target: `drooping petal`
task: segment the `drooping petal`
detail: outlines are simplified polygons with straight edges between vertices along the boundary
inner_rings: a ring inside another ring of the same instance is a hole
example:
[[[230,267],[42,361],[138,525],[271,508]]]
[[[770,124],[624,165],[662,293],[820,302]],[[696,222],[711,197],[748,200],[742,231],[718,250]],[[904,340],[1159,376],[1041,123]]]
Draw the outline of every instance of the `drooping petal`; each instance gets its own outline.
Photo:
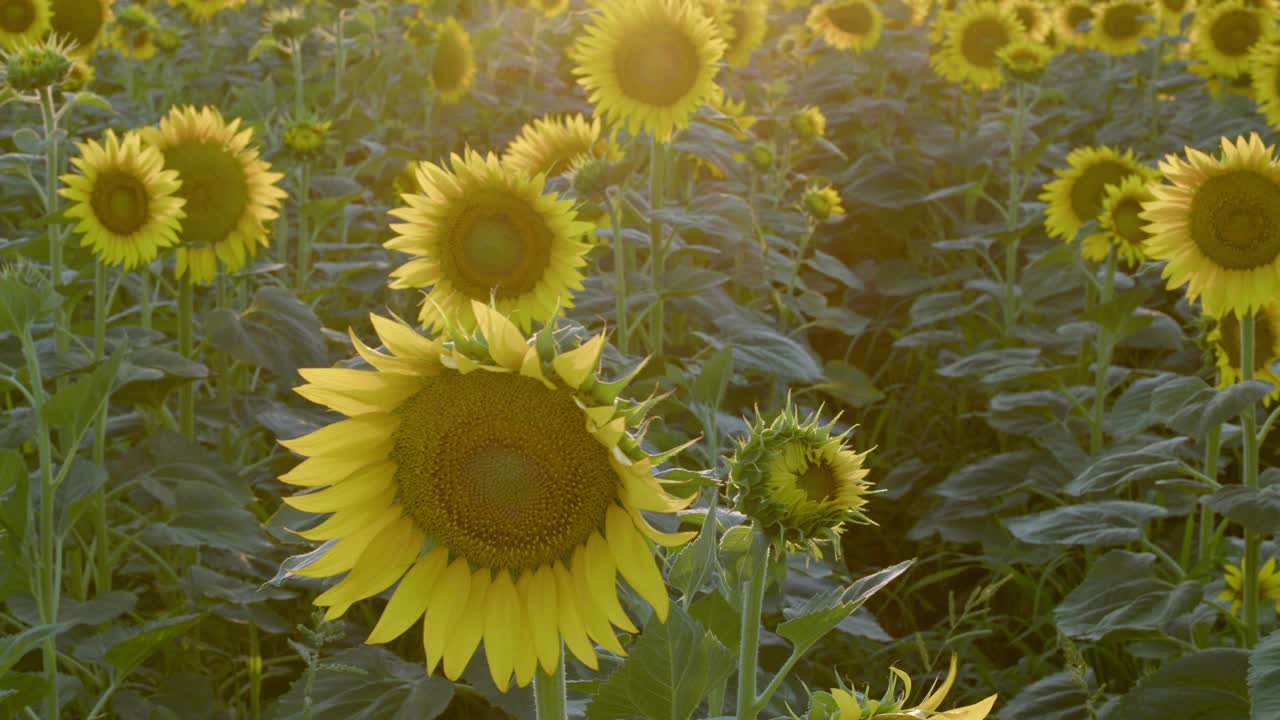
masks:
[[[366,640],[369,644],[385,643],[403,634],[425,613],[433,586],[446,566],[449,553],[443,548],[436,548],[417,560],[401,580],[377,623]]]

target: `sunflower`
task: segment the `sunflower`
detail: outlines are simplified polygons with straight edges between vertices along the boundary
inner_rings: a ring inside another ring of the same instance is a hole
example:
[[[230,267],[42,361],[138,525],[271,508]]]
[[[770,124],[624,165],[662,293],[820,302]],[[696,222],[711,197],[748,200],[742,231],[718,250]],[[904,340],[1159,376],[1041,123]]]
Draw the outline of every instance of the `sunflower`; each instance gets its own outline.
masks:
[[[1130,175],[1117,183],[1106,187],[1098,219],[1101,232],[1093,234],[1084,240],[1081,250],[1082,256],[1089,260],[1100,262],[1105,260],[1113,247],[1118,257],[1131,267],[1139,265],[1145,260],[1144,243],[1149,236],[1140,216],[1144,203],[1152,199],[1149,179],[1142,175]]]
[[[104,145],[91,139],[77,145],[80,155],[70,161],[77,172],[59,178],[65,186],[58,193],[74,203],[66,210],[66,216],[80,219],[73,231],[83,235],[81,246],[91,247],[103,263],[123,266],[128,270],[156,259],[159,249],[176,245],[185,201],[178,196],[179,180],[176,172],[164,169],[164,158],[156,149],[144,146],[138,133],[128,132],[121,141],[112,130],[107,130]]]
[[[1264,114],[1269,124],[1274,128],[1280,128],[1280,41],[1273,41],[1258,44],[1253,50],[1250,65],[1250,72],[1253,94],[1258,103],[1259,110]]]
[[[810,214],[815,220],[824,221],[834,216],[842,215],[846,212],[842,205],[842,200],[837,190],[833,186],[822,184],[815,184],[807,188],[802,198],[802,204],[806,212]]]
[[[0,0],[0,47],[13,47],[30,44],[39,40],[50,28],[50,10],[48,0]]]
[[[912,692],[912,682],[910,676],[896,668],[890,668],[895,678],[902,681],[904,686],[901,696],[897,693],[894,678],[890,679],[889,688],[881,701],[871,699],[869,691],[860,694],[843,687],[831,689],[830,696],[836,707],[836,712],[829,716],[829,720],[905,720],[928,717],[940,720],[985,720],[993,708],[998,696],[993,695],[975,704],[943,712],[938,710],[953,686],[957,673],[957,657],[952,654],[948,673],[943,682],[916,706],[911,708],[904,707]],[[816,716],[811,712],[809,717],[813,720]]]
[[[884,24],[883,14],[871,0],[828,0],[812,7],[807,19],[807,25],[815,35],[821,35],[826,43],[833,48],[860,51],[874,47],[878,43]]]
[[[869,472],[864,466],[868,452],[856,453],[847,447],[847,433],[835,434],[831,424],[821,426],[816,415],[803,420],[794,406],[790,405],[770,423],[761,418],[751,425],[749,436],[737,447],[730,464],[730,483],[735,509],[749,516],[777,545],[817,552],[819,540],[842,532],[844,522],[868,521],[862,511],[870,485],[865,479]]]
[[[767,0],[714,0],[707,11],[715,22],[722,38],[726,43],[724,59],[727,64],[734,67],[747,65],[751,54],[763,41],[768,20],[768,7]]]
[[[1147,255],[1153,259],[1169,261],[1163,272],[1170,289],[1186,284],[1189,301],[1200,299],[1207,314],[1219,316],[1231,311],[1239,315],[1264,307],[1280,293],[1280,166],[1275,159],[1273,147],[1265,145],[1256,133],[1238,138],[1234,143],[1222,137],[1220,159],[1189,147],[1186,161],[1170,154],[1159,168],[1171,185],[1153,186],[1154,200],[1144,204],[1143,219],[1148,221]]]
[[[118,50],[126,57],[141,60],[151,59],[156,54],[157,48],[152,27],[131,28],[117,24],[112,30],[110,37],[110,46]]]
[[[800,140],[809,140],[825,136],[826,126],[826,118],[819,107],[808,105],[792,113],[788,119],[789,126]]]
[[[1065,45],[1080,47],[1086,46],[1088,42],[1091,24],[1095,16],[1094,3],[1087,0],[1070,0],[1059,5],[1056,12],[1056,33]]]
[[[201,23],[209,21],[220,12],[243,5],[247,0],[177,0],[177,4],[182,5],[195,22]]]
[[[505,167],[532,176],[544,174],[550,176],[561,175],[580,160],[590,157],[618,158],[620,154],[616,145],[608,139],[601,140],[601,124],[598,118],[588,120],[580,113],[560,117],[550,116],[536,119],[522,128],[519,135],[509,143],[502,156],[502,163]]]
[[[650,132],[661,141],[669,138],[674,131],[688,126],[690,115],[698,106],[713,99],[719,89],[714,80],[726,45],[716,32],[714,24],[691,3],[679,0],[610,0],[579,39],[573,51],[578,63],[574,70],[592,102],[607,122],[624,123],[631,132]]]
[[[356,350],[374,370],[303,369],[299,395],[348,416],[313,433],[280,443],[307,459],[279,479],[293,485],[330,487],[284,499],[304,512],[334,514],[299,535],[325,543],[326,553],[292,573],[312,577],[346,576],[314,600],[332,621],[354,604],[399,582],[366,642],[383,643],[399,636],[424,616],[423,641],[428,673],[443,663],[444,674],[455,681],[482,641],[493,681],[505,692],[514,673],[517,686],[528,685],[538,664],[550,674],[559,666],[561,642],[588,667],[598,668],[594,643],[623,656],[614,628],[637,631],[620,604],[615,583],[619,573],[664,622],[670,600],[646,538],[670,547],[684,544],[694,533],[662,533],[651,526],[641,512],[673,513],[693,500],[674,497],[652,471],[661,458],[645,454],[630,431],[640,414],[615,400],[623,383],[603,384],[596,376],[604,336],[597,335],[571,351],[556,353],[550,325],[531,344],[511,321],[487,305],[473,301],[468,312],[476,318],[479,334],[464,334],[455,326],[452,344],[426,338],[397,322],[373,315],[372,322],[389,355],[368,348],[352,333]]]
[[[55,35],[71,40],[75,45],[75,55],[86,56],[93,52],[104,35],[104,29],[111,18],[111,0],[49,0],[49,7],[51,12],[50,31]]]
[[[1045,228],[1049,235],[1070,242],[1084,224],[1096,219],[1103,205],[1108,186],[1120,184],[1127,177],[1138,176],[1151,181],[1157,177],[1155,171],[1140,164],[1131,150],[1120,153],[1111,147],[1077,147],[1067,157],[1067,168],[1056,171],[1057,178],[1044,186],[1040,199],[1047,204]]]
[[[560,199],[557,193],[544,193],[545,175],[531,175],[502,166],[497,157],[468,151],[464,156],[451,156],[451,169],[427,163],[419,164],[416,174],[424,192],[404,195],[407,206],[391,212],[404,222],[391,225],[397,235],[385,247],[419,256],[391,272],[393,288],[429,288],[420,310],[420,320],[426,328],[441,328],[451,319],[465,327],[474,326],[470,300],[492,301],[527,331],[533,321],[547,321],[561,309],[572,306],[571,292],[582,287],[584,256],[591,247],[582,239],[592,226],[578,220],[571,200]]]
[[[1254,362],[1255,378],[1272,383],[1273,389],[1266,398],[1266,403],[1271,404],[1280,398],[1280,376],[1271,368],[1280,358],[1280,301],[1274,300],[1256,311],[1255,318],[1255,339]],[[1243,365],[1241,342],[1240,321],[1234,313],[1227,313],[1218,318],[1215,328],[1208,334],[1208,340],[1214,351],[1220,386],[1225,388],[1235,383],[1241,378]]]
[[[1054,52],[1045,43],[1028,38],[1009,43],[997,53],[1003,65],[1013,78],[1023,81],[1032,81],[1040,76],[1054,56]]]
[[[1154,23],[1151,18],[1152,11],[1148,0],[1109,0],[1097,10],[1089,35],[1091,45],[1095,48],[1112,55],[1124,55],[1136,52],[1142,48],[1141,37],[1151,34],[1154,28]]]
[[[1026,36],[1036,40],[1043,40],[1051,28],[1051,21],[1041,0],[1004,0],[1004,5],[1007,10],[1016,17],[1023,29]]]
[[[964,83],[979,89],[994,89],[1003,81],[999,51],[1005,46],[1024,37],[1024,32],[1016,17],[993,0],[978,0],[963,7],[949,16],[941,49],[930,60],[936,73],[949,80]]]
[[[1159,23],[1162,32],[1169,35],[1179,34],[1182,29],[1182,18],[1194,10],[1195,0],[1155,0],[1154,5],[1156,17]]]
[[[1238,612],[1243,604],[1244,572],[1240,566],[1229,564],[1225,566],[1225,574],[1224,579],[1228,587],[1216,597],[1229,602],[1232,612]],[[1258,591],[1260,596],[1276,601],[1277,612],[1280,613],[1280,572],[1277,572],[1277,560],[1273,557],[1264,563],[1259,574]]]
[[[182,224],[181,243],[177,250],[176,275],[196,284],[206,284],[214,278],[219,260],[231,272],[239,271],[256,253],[258,246],[268,245],[266,222],[278,216],[277,209],[287,194],[275,184],[284,176],[270,171],[270,167],[250,145],[253,129],[240,130],[240,119],[227,123],[215,108],[175,107],[160,122],[159,127],[144,128],[144,139],[163,153],[166,168],[177,172],[182,184],[178,194],[185,199],[187,217]]]
[[[1231,0],[1214,6],[1201,8],[1197,13],[1190,29],[1191,49],[1193,56],[1200,61],[1214,74],[1233,77],[1248,70],[1251,52],[1255,45],[1273,31],[1274,21],[1270,11],[1245,5],[1241,0]]]
[[[439,27],[436,37],[436,46],[431,71],[432,85],[439,95],[441,102],[451,104],[458,102],[469,92],[476,74],[476,65],[470,37],[463,27],[453,17],[449,17]]]

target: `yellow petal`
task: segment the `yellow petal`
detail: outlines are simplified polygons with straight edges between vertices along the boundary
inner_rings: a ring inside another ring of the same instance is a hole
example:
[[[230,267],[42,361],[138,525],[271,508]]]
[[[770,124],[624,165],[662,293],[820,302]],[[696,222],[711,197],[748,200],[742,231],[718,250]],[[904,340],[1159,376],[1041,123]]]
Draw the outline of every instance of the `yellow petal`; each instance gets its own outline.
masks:
[[[584,664],[592,670],[598,670],[598,660],[586,631],[585,626],[578,608],[579,599],[575,598],[575,586],[566,568],[557,561],[552,569],[556,583],[560,631],[566,647]]]
[[[839,714],[837,720],[860,720],[862,716],[862,711],[856,699],[851,693],[834,687],[830,692],[836,703],[839,709]]]
[[[477,326],[487,342],[491,357],[502,367],[512,371],[520,371],[528,346],[526,340],[517,327],[506,317],[486,304],[472,300],[471,305],[477,321]]]
[[[934,720],[984,720],[993,708],[998,696],[993,695],[975,704],[961,708],[954,709],[932,716]]]
[[[637,529],[652,541],[665,547],[679,547],[685,544],[697,536],[698,531],[694,530],[671,533],[664,532],[654,528],[642,514],[629,504],[626,509]]]
[[[371,413],[390,413],[422,388],[422,380],[419,376],[339,368],[299,369],[299,374],[310,383],[298,387],[293,390],[306,399],[349,416]]]
[[[369,446],[365,455],[336,458],[322,456],[302,461],[288,472],[278,477],[281,481],[289,484],[307,487],[334,485],[349,478],[358,471],[370,465],[373,460],[388,457],[395,444],[390,437],[386,442]]]
[[[397,506],[389,506],[366,526],[338,540],[318,559],[305,567],[293,570],[292,574],[308,577],[329,577],[349,570],[355,565],[361,554],[376,534],[401,515],[401,508]]]
[[[570,572],[574,585],[572,591],[576,597],[578,609],[588,636],[596,643],[618,656],[625,656],[626,653],[615,635],[601,604],[592,594],[587,572],[586,553],[585,547],[580,546],[575,550],[571,563]]]
[[[330,606],[325,620],[331,620],[341,616],[355,602],[375,595],[395,583],[413,563],[420,551],[425,537],[410,518],[402,516],[391,522],[376,535],[362,553],[349,574],[313,601],[318,606]]]
[[[384,493],[394,485],[394,478],[397,467],[395,463],[389,460],[383,460],[365,466],[342,482],[318,491],[283,498],[284,502],[295,508],[305,512],[320,513],[332,512],[360,505]]]
[[[462,609],[466,605],[471,581],[471,573],[466,560],[459,556],[448,566],[434,587],[427,609],[424,624],[424,646],[427,674],[433,673],[445,652],[445,640]]]
[[[533,574],[530,570],[522,573],[515,585],[517,609],[521,622],[513,628],[516,640],[514,661],[514,669],[517,686],[526,687],[532,682],[538,663],[537,652],[533,642],[532,630],[527,611],[527,598]]]
[[[930,712],[936,711],[945,699],[953,684],[957,673],[957,655],[951,654],[950,665],[947,675],[942,684],[927,697],[917,708]]]
[[[526,377],[532,378],[541,382],[549,388],[554,388],[554,386],[546,377],[543,371],[541,359],[536,349],[530,347],[523,358],[520,369],[520,374]]]
[[[553,367],[562,380],[570,387],[576,389],[581,388],[592,375],[597,367],[600,354],[603,348],[604,339],[603,335],[596,335],[575,349],[558,355],[553,359]]]
[[[446,641],[446,646],[443,658],[445,676],[452,681],[457,680],[474,654],[483,635],[485,620],[485,600],[491,580],[490,570],[482,567],[472,575],[467,602],[455,619]]]
[[[433,341],[423,336],[413,329],[403,324],[382,316],[371,314],[370,319],[376,332],[388,350],[397,357],[411,358],[435,362],[439,356],[442,343],[438,341]]]
[[[279,440],[281,445],[305,457],[357,455],[367,457],[367,446],[385,442],[399,427],[400,419],[397,415],[385,413],[371,413],[335,422],[301,437],[289,440]]]
[[[645,541],[637,531],[626,511],[616,505],[612,505],[607,512],[606,523],[608,545],[620,573],[635,590],[651,604],[659,621],[665,622],[669,606],[669,599],[663,579]]]
[[[515,663],[517,629],[526,624],[515,586],[507,569],[501,569],[489,588],[485,603],[484,636],[485,653],[493,681],[500,691],[507,692]]]
[[[322,541],[343,537],[358,531],[391,507],[394,500],[396,487],[388,487],[384,492],[366,502],[343,508],[336,511],[323,521],[310,529],[293,531],[297,536],[314,541]]]
[[[629,464],[622,463],[615,453],[610,453],[611,464],[623,481],[623,487],[628,497],[630,505],[640,510],[667,513],[683,510],[691,505],[696,499],[696,494],[686,498],[679,498],[668,493],[651,473],[653,464],[647,459]]]
[[[527,594],[525,598],[533,644],[544,672],[553,675],[558,667],[561,643],[558,628],[557,591],[553,572],[548,566],[544,565],[531,573],[532,577],[527,588]]]
[[[398,637],[411,627],[425,613],[432,588],[447,564],[448,552],[443,548],[436,548],[417,560],[401,580],[366,642],[370,644],[384,643]]]
[[[592,596],[613,625],[629,633],[637,633],[638,629],[627,616],[618,599],[616,585],[616,565],[605,538],[600,533],[593,533],[586,543],[586,566],[588,582]]]

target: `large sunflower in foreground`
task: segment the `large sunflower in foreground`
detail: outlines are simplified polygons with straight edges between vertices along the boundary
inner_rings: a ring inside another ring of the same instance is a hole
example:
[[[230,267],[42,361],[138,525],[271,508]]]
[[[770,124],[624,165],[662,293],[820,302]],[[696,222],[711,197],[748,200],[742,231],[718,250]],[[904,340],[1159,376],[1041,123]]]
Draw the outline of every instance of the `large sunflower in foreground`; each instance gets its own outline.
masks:
[[[825,43],[833,48],[860,51],[874,47],[879,41],[883,29],[884,21],[881,11],[871,0],[828,0],[813,6],[807,18],[807,25],[815,35],[821,35]]]
[[[1017,18],[1003,6],[992,0],[978,0],[962,7],[948,17],[941,49],[931,58],[931,66],[941,77],[980,89],[992,89],[998,87],[1003,81],[999,52],[1007,45],[1024,37],[1024,31]]]
[[[1081,253],[1087,260],[1104,261],[1112,247],[1119,257],[1130,267],[1140,265],[1145,259],[1144,243],[1149,236],[1145,228],[1145,223],[1140,217],[1144,203],[1153,199],[1150,187],[1150,181],[1147,176],[1140,174],[1127,176],[1117,184],[1107,186],[1098,219],[1101,232],[1086,238],[1081,249]]]
[[[456,103],[466,96],[472,86],[476,73],[476,64],[470,37],[466,30],[452,17],[448,17],[437,31],[435,52],[431,70],[432,85],[438,93],[441,101],[446,104]]]
[[[418,256],[391,272],[392,288],[428,288],[419,317],[427,328],[443,327],[450,318],[464,327],[474,327],[471,301],[492,302],[527,331],[533,321],[547,321],[561,309],[572,306],[572,292],[582,287],[584,256],[591,247],[583,238],[593,227],[577,219],[572,200],[562,199],[555,193],[544,193],[545,175],[532,176],[503,166],[496,157],[468,151],[464,156],[451,156],[451,169],[422,162],[416,176],[424,192],[402,196],[408,206],[391,211],[394,216],[404,221],[390,226],[398,235],[384,246]]]
[[[176,171],[164,169],[164,158],[155,148],[143,146],[140,135],[134,132],[126,134],[122,142],[112,130],[107,130],[104,145],[91,139],[77,145],[81,155],[70,160],[77,172],[60,177],[65,187],[58,192],[74,203],[64,212],[68,217],[80,219],[73,231],[83,234],[82,246],[91,247],[104,263],[132,268],[156,259],[159,249],[176,245],[184,200],[177,195],[179,183]]]
[[[68,39],[74,43],[74,53],[81,56],[86,56],[92,53],[104,35],[104,30],[111,17],[111,0],[48,0],[51,13],[50,31],[61,38]]]
[[[48,0],[0,0],[0,48],[36,43],[50,27],[50,11]]]
[[[1280,361],[1280,300],[1274,300],[1256,311],[1255,318],[1254,378],[1272,383],[1273,389],[1264,400],[1268,405],[1280,398],[1280,375],[1271,367]],[[1227,387],[1237,382],[1242,376],[1243,361],[1239,318],[1233,313],[1229,313],[1217,318],[1217,324],[1207,337],[1214,351],[1220,387]]]
[[[1089,36],[1092,46],[1111,55],[1123,55],[1138,52],[1143,46],[1140,38],[1151,34],[1154,29],[1154,22],[1152,18],[1152,9],[1148,0],[1110,0],[1097,9]]]
[[[1256,133],[1232,141],[1221,139],[1221,156],[1216,158],[1192,148],[1186,148],[1186,161],[1172,154],[1159,164],[1160,171],[1171,184],[1153,186],[1154,199],[1144,205],[1143,217],[1152,236],[1145,246],[1151,259],[1168,261],[1163,273],[1171,289],[1185,284],[1189,301],[1201,300],[1206,313],[1218,317],[1230,311],[1240,315],[1265,306],[1280,295],[1280,169],[1271,146],[1266,146]]]
[[[565,116],[549,116],[536,119],[522,128],[519,135],[509,143],[502,156],[502,166],[533,176],[543,174],[555,176],[567,171],[578,161],[591,157],[604,157],[615,159],[620,155],[617,147],[609,139],[601,140],[601,123],[597,117],[589,120],[579,113]]]
[[[1248,6],[1240,0],[1230,0],[1221,4],[1201,8],[1197,13],[1189,31],[1192,55],[1214,74],[1234,77],[1248,70],[1251,52],[1258,43],[1274,32],[1275,20],[1270,10]]]
[[[240,270],[268,240],[266,222],[277,217],[277,209],[287,194],[275,184],[284,176],[270,171],[270,166],[250,144],[253,132],[251,128],[241,130],[239,118],[227,123],[215,108],[175,107],[154,127],[143,129],[144,139],[163,154],[166,169],[176,171],[182,184],[178,194],[185,199],[186,219],[182,222],[181,243],[177,249],[176,275],[195,284],[207,284],[215,277],[219,260],[231,273]]]
[[[670,547],[685,543],[694,533],[661,533],[650,525],[641,512],[672,513],[691,503],[671,495],[652,471],[658,459],[644,453],[629,430],[639,422],[638,413],[615,400],[621,386],[598,382],[597,367],[604,336],[595,336],[574,350],[557,354],[549,325],[533,344],[505,317],[482,303],[472,304],[479,335],[456,333],[451,344],[426,338],[396,322],[373,315],[372,322],[389,354],[373,351],[352,334],[357,351],[374,369],[302,369],[301,396],[348,416],[313,433],[281,444],[308,459],[280,478],[293,485],[327,488],[284,499],[302,511],[334,514],[299,535],[326,543],[326,553],[291,573],[312,577],[346,576],[314,600],[333,620],[357,603],[398,584],[366,642],[383,643],[403,634],[422,617],[427,672],[442,663],[445,676],[456,680],[482,641],[492,679],[504,692],[514,675],[517,686],[528,685],[538,664],[549,674],[559,666],[562,643],[589,668],[599,667],[593,643],[622,656],[614,628],[637,631],[620,604],[616,582],[619,573],[664,622],[670,600],[647,539]]]
[[[1249,72],[1254,96],[1258,104],[1259,111],[1264,114],[1269,124],[1274,128],[1280,128],[1280,37],[1273,41],[1258,44],[1252,53]]]
[[[650,132],[662,141],[668,139],[674,130],[687,127],[691,113],[700,105],[713,99],[719,90],[714,80],[726,45],[710,19],[688,0],[609,0],[575,44],[573,54],[577,61],[574,73],[601,115],[609,122],[623,124],[633,132]]]
[[[1047,204],[1045,227],[1048,235],[1070,242],[1082,226],[1098,217],[1109,186],[1117,185],[1130,176],[1137,176],[1153,181],[1157,176],[1155,171],[1139,163],[1130,149],[1121,154],[1111,147],[1077,147],[1067,156],[1067,168],[1056,171],[1057,178],[1044,186],[1040,199]]]

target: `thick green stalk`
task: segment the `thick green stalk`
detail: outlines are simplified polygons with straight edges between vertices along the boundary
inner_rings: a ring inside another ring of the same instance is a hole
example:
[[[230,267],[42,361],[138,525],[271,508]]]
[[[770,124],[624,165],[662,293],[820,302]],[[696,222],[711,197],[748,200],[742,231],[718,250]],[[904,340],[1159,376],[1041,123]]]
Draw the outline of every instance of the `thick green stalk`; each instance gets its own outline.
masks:
[[[757,683],[760,627],[764,593],[767,582],[769,551],[769,541],[762,531],[755,529],[753,536],[747,566],[750,575],[743,582],[741,625],[741,640],[738,662],[737,720],[755,720],[758,714],[756,689]]]
[[[1258,642],[1259,562],[1261,537],[1257,531],[1245,528],[1245,552],[1242,567],[1244,571],[1244,605],[1247,647],[1252,647]],[[1251,403],[1240,413],[1243,436],[1242,481],[1244,487],[1256,490],[1259,486],[1259,450],[1255,405]],[[1241,382],[1248,382],[1254,379],[1255,369],[1255,349],[1256,315],[1252,310],[1241,319]]]
[[[38,90],[43,123],[45,146],[45,189],[46,215],[52,216],[59,211],[58,179],[60,164],[60,142],[55,139],[59,124],[59,115],[56,109],[51,88]],[[63,262],[62,233],[64,228],[61,223],[51,222],[47,225],[50,265],[53,286],[56,290],[62,286]],[[56,351],[60,354],[68,352],[70,337],[63,331],[64,325],[63,309],[60,304],[54,311],[54,339]]]
[[[554,674],[548,675],[539,667],[535,673],[534,688],[536,716],[537,720],[567,720],[567,696],[564,653],[562,649],[560,661]]]
[[[1201,506],[1198,548],[1198,562],[1202,567],[1207,568],[1211,565],[1214,559],[1214,511],[1205,503]],[[1206,451],[1204,467],[1204,475],[1216,480],[1218,472],[1221,442],[1221,427],[1215,427],[1209,431],[1206,440]]]
[[[299,117],[305,111],[305,75],[303,67],[303,40],[299,38],[291,43],[290,53],[294,78],[294,111]]]
[[[93,520],[95,536],[95,546],[94,583],[98,593],[111,591],[109,536],[107,524],[105,488],[100,487],[95,491],[93,505]],[[95,264],[94,315],[94,360],[101,363],[105,357],[105,340],[106,320],[110,310],[110,297],[107,289],[105,265],[99,262]],[[109,403],[104,403],[95,419],[93,441],[93,463],[100,467],[105,467],[106,437],[106,427]]]
[[[152,294],[151,271],[149,265],[143,265],[138,270],[139,291],[141,303],[140,308],[141,316],[140,321],[142,326],[148,330],[152,328]]]
[[[334,104],[338,103],[342,94],[342,86],[346,63],[345,32],[345,10],[339,9],[336,23],[335,36],[335,59],[334,92]],[[342,170],[345,160],[344,153],[339,152],[338,157],[338,169]]]
[[[1096,455],[1102,451],[1103,431],[1103,422],[1107,391],[1107,372],[1111,363],[1112,347],[1111,330],[1100,324],[1098,334],[1095,374],[1095,394],[1091,424],[1090,448],[1091,454]],[[1112,301],[1117,255],[1113,246],[1109,248],[1100,303],[1103,307]]]
[[[620,353],[625,357],[629,352],[629,326],[627,314],[627,257],[625,245],[622,238],[619,204],[620,200],[609,194],[606,199],[611,225],[611,241],[614,258],[615,282],[615,295],[617,331],[616,345]]]
[[[36,350],[28,328],[23,328],[20,338],[29,376],[32,399],[32,410],[37,422],[36,440],[39,459],[41,483],[41,500],[39,512],[39,564],[36,590],[41,624],[54,624],[57,620],[60,594],[58,547],[54,514],[55,480],[52,455],[52,434],[43,412],[47,397]],[[59,702],[56,691],[58,671],[56,646],[50,637],[42,645],[43,668],[49,691],[46,697],[46,717],[56,719],[60,716]]]
[[[310,177],[310,165],[309,161],[303,161],[299,170],[298,197],[298,253],[295,286],[299,292],[305,289],[308,277],[312,254],[312,239],[309,235],[309,225],[306,214],[309,193]]]
[[[184,358],[193,359],[193,339],[194,285],[184,280],[179,280],[178,326],[178,338],[179,352]],[[189,439],[194,439],[194,384],[186,383],[180,391],[180,426],[182,434]]]
[[[1025,111],[1025,83],[1018,81],[1016,85],[1016,103],[1011,123],[1010,144],[1009,187],[1006,211],[1006,229],[1010,231],[1015,230],[1020,220],[1020,207],[1022,196],[1022,175],[1017,166],[1021,155],[1021,143]],[[1008,238],[1005,244],[1006,255],[1005,262],[1005,300],[1003,309],[1005,333],[1010,333],[1018,315],[1017,277],[1018,239]]]
[[[661,289],[665,250],[664,243],[664,227],[659,215],[664,203],[666,179],[665,167],[666,153],[666,144],[655,137],[652,141],[650,161],[650,260],[651,282],[655,295],[651,318],[651,349],[654,355],[662,355],[664,340],[664,302]]]

